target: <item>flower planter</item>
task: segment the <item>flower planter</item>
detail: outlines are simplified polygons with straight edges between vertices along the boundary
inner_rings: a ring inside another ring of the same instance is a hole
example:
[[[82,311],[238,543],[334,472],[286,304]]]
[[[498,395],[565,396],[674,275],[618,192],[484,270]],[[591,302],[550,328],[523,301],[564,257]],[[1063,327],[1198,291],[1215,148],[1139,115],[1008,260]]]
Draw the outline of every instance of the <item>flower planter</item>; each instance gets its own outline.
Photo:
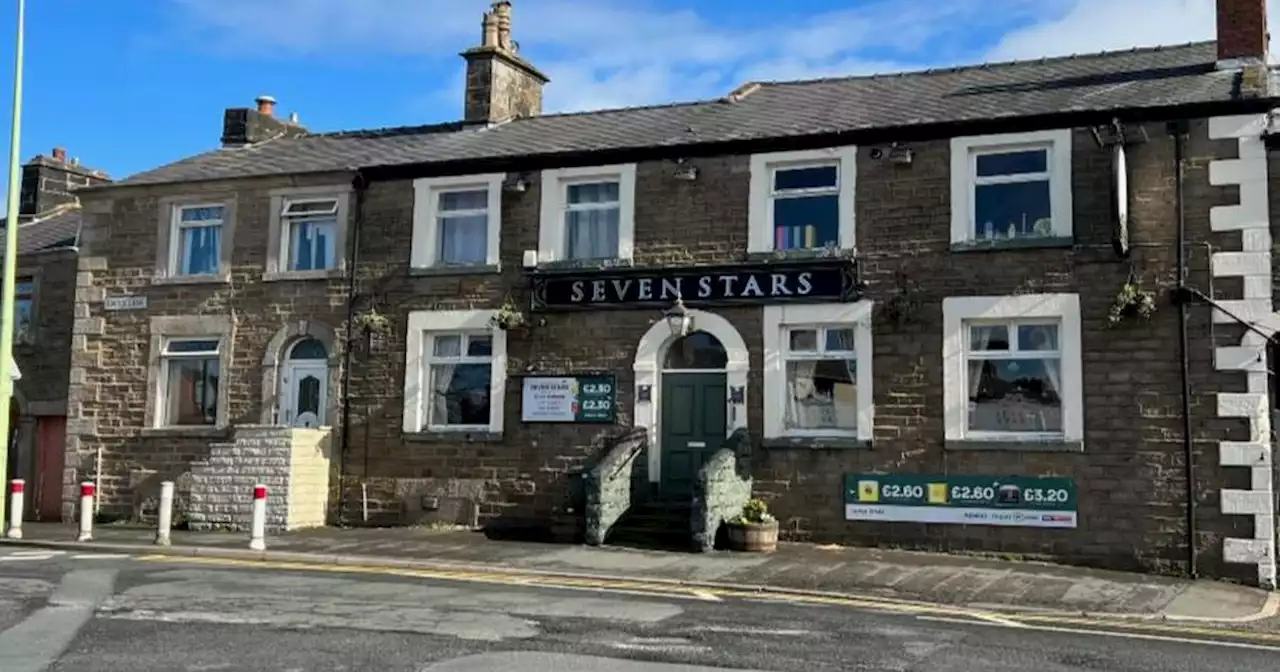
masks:
[[[731,549],[748,552],[772,552],[777,549],[779,526],[777,520],[760,523],[729,523],[728,528],[728,539]]]

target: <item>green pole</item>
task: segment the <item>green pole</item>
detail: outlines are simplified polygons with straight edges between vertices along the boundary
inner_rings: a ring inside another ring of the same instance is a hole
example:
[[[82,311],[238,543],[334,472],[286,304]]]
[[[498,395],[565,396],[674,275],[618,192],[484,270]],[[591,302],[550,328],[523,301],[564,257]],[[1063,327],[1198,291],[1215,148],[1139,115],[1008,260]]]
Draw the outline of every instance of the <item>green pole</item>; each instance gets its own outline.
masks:
[[[7,199],[3,265],[2,302],[0,309],[0,480],[8,492],[8,454],[10,442],[10,411],[13,393],[13,348],[18,231],[20,184],[20,143],[24,61],[25,0],[17,0],[16,49]],[[0,521],[6,521],[7,496],[0,496]]]

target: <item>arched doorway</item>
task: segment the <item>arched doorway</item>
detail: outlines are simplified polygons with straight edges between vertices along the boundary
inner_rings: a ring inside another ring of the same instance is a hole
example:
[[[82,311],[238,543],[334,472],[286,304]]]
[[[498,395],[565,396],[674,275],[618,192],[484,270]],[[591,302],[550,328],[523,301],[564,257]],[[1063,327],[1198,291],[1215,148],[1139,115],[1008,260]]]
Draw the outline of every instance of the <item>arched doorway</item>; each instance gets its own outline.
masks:
[[[328,403],[328,353],[324,344],[318,339],[307,337],[298,340],[289,347],[281,372],[281,394],[280,405],[281,419],[286,425],[312,428],[326,425],[326,410]]]
[[[664,356],[661,377],[660,443],[662,447],[662,462],[660,490],[664,497],[686,499],[691,495],[698,472],[707,459],[720,448],[726,434],[727,423],[726,408],[728,355],[724,346],[714,335],[704,331],[695,331],[670,343]]]

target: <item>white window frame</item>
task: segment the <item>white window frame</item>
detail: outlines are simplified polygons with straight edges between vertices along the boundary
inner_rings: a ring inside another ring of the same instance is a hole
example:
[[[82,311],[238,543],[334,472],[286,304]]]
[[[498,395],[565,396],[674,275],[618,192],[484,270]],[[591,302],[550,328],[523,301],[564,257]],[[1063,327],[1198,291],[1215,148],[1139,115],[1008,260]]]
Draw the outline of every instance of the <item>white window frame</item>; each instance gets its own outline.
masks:
[[[227,397],[222,392],[221,386],[227,384],[228,372],[224,370],[224,350],[226,346],[221,336],[213,335],[204,336],[166,336],[161,339],[161,350],[159,356],[159,372],[156,404],[156,425],[161,428],[211,428],[219,426],[226,410],[221,407]],[[210,359],[211,355],[218,363],[219,389],[215,391],[215,418],[213,423],[196,425],[179,425],[169,417],[170,409],[169,389],[170,379],[170,364],[176,360]],[[216,343],[214,351],[169,353],[169,347],[176,342],[191,342],[194,341],[210,341]]]
[[[15,280],[14,309],[14,323],[13,338],[14,342],[30,343],[34,341],[34,335],[35,327],[38,322],[37,309],[38,279],[36,275],[19,273]],[[29,305],[28,311],[29,321],[25,328],[19,329],[18,317],[19,311],[18,306],[25,302]],[[25,292],[18,291],[24,283],[29,285],[29,291]]]
[[[857,146],[842,146],[830,148],[769,153],[752,155],[750,159],[750,186],[748,220],[748,253],[766,253],[776,251],[775,242],[773,197],[774,175],[776,170],[832,165],[838,168],[838,249],[853,250],[856,246],[856,218]],[[803,248],[789,251],[803,252]]]
[[[336,195],[332,197],[285,197],[281,199],[280,220],[280,232],[279,267],[283,273],[300,273],[325,272],[338,269],[343,250],[339,247],[341,243],[340,231],[342,224],[340,220],[342,211],[341,199]],[[331,236],[333,247],[333,252],[330,266],[319,269],[291,269],[293,236],[293,225],[297,222],[331,217],[333,225]],[[311,204],[314,203],[332,203],[331,212],[318,211],[294,214],[289,213],[290,206],[297,204]]]
[[[950,441],[1034,442],[1048,441],[1083,442],[1083,408],[1082,337],[1079,295],[1070,293],[999,296],[950,297],[943,300],[943,378],[945,438]],[[967,425],[969,397],[967,358],[968,324],[975,322],[1009,322],[1013,321],[1038,322],[1055,321],[1059,323],[1059,353],[1061,360],[1062,433],[969,432]]]
[[[503,430],[507,372],[507,331],[491,327],[491,321],[497,314],[498,310],[447,310],[443,311],[412,311],[408,317],[402,430],[409,434],[485,432],[500,435]],[[488,426],[427,426],[428,406],[431,402],[428,351],[436,334],[454,334],[459,332],[490,333],[492,337],[490,419]]]
[[[440,195],[448,192],[487,190],[486,266],[497,266],[499,262],[502,213],[502,194],[505,174],[484,174],[479,175],[422,178],[414,181],[414,217],[411,250],[411,267],[420,269],[444,267],[467,268],[450,264],[442,264],[439,260],[439,235],[438,222]]]
[[[1073,234],[1072,177],[1072,131],[1067,129],[1022,133],[960,137],[951,139],[951,242],[962,244],[980,241],[975,213],[976,163],[978,155],[1003,153],[1023,150],[1044,149],[1048,152],[1047,160],[1052,224],[1051,238],[1071,238]],[[986,179],[983,183],[995,183],[1000,180]]]
[[[874,414],[872,317],[874,304],[870,299],[852,303],[791,305],[771,305],[764,308],[763,324],[764,358],[764,433],[766,439],[783,439],[798,438],[809,439],[842,438],[869,441],[873,438]],[[788,344],[784,334],[789,328],[852,328],[854,332],[854,345],[857,364],[857,426],[855,431],[825,429],[821,430],[799,430],[786,428],[786,367]]]
[[[222,250],[227,243],[225,237],[228,233],[227,224],[230,205],[222,202],[209,202],[205,203],[185,203],[172,205],[169,242],[169,277],[192,278],[215,277],[221,274],[223,261]],[[213,226],[216,221],[219,228],[219,248],[217,252],[217,262],[212,273],[188,274],[181,272],[181,254],[182,232],[184,228],[201,228]],[[190,209],[213,208],[222,208],[224,218],[217,220],[205,220],[198,223],[183,223],[181,216],[184,211]]]
[[[568,187],[573,184],[612,181],[619,182],[619,224],[617,261],[630,262],[634,255],[636,164],[619,164],[617,165],[552,169],[544,170],[541,174],[542,194],[541,198],[538,255],[538,263],[550,263],[567,260],[566,220]]]

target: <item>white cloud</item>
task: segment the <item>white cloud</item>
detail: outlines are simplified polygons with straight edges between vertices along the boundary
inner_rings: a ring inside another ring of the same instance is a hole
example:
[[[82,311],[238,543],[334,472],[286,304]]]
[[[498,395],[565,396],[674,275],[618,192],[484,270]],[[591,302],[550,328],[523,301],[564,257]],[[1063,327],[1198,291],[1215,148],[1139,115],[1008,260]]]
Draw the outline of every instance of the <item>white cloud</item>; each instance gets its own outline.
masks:
[[[1003,60],[1083,53],[1126,48],[1176,44],[1214,39],[1216,22],[1215,0],[1077,0],[1069,10],[1057,18],[1008,33],[989,54],[994,60]],[[1280,20],[1280,1],[1269,4],[1268,25],[1276,25]]]
[[[1213,38],[1214,0],[892,0],[821,13],[804,13],[771,25],[742,27],[743,11],[726,27],[719,12],[664,8],[652,0],[516,0],[513,29],[525,55],[554,79],[546,94],[549,112],[647,104],[721,95],[751,79],[793,79],[862,74],[980,61],[1075,53],[1150,44],[1168,44]],[[479,20],[488,2],[477,0],[171,0],[183,9],[189,27],[209,43],[241,53],[343,58],[352,53],[390,54],[444,65],[479,39]],[[456,97],[455,78],[449,77],[450,92]]]

